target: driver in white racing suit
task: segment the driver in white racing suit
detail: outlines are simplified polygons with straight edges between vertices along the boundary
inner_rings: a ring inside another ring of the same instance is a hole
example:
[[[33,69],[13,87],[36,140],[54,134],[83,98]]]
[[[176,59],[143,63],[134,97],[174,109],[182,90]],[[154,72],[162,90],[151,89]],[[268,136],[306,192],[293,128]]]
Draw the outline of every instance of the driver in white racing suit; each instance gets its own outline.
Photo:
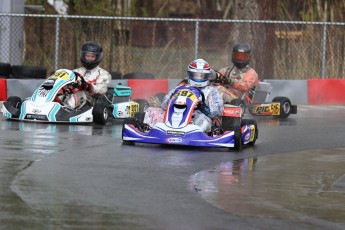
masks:
[[[111,80],[111,76],[109,72],[99,66],[103,56],[103,50],[100,44],[93,41],[89,41],[84,43],[81,49],[80,58],[81,64],[82,62],[82,67],[72,70],[83,76],[86,82],[79,82],[80,85],[83,91],[77,92],[67,99],[66,98],[65,105],[67,102],[67,106],[73,109],[82,107],[83,104],[85,104],[85,98],[93,107],[97,99],[97,98],[103,95],[107,92],[108,86]]]
[[[164,98],[160,108],[154,108],[150,107],[146,112],[144,123],[145,123],[152,127],[155,123],[163,121],[164,112],[173,93],[180,87],[184,87],[189,85],[200,89],[204,95],[205,99],[205,102],[200,101],[197,107],[194,111],[192,120],[194,124],[200,126],[203,131],[206,132],[210,130],[212,125],[212,119],[221,116],[223,111],[223,102],[221,94],[213,87],[210,84],[211,69],[209,65],[205,60],[201,59],[196,59],[189,64],[187,72],[188,76],[188,83],[183,86],[178,86],[171,90]]]

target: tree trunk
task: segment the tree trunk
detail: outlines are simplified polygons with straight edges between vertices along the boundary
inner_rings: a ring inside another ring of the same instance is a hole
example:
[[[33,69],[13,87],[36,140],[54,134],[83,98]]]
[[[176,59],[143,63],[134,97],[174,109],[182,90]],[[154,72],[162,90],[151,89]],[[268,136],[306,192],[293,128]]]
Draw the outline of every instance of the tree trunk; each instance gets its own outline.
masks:
[[[257,71],[260,79],[272,78],[274,69],[273,60],[273,54],[276,46],[276,42],[274,32],[275,28],[274,25],[268,24],[247,24],[236,23],[232,31],[232,35],[229,41],[229,54],[231,54],[232,46],[241,42],[247,42],[252,46],[253,54],[251,66]],[[259,19],[273,20],[276,18],[277,12],[277,0],[235,0],[234,11],[234,18],[239,20],[246,19],[261,20]]]

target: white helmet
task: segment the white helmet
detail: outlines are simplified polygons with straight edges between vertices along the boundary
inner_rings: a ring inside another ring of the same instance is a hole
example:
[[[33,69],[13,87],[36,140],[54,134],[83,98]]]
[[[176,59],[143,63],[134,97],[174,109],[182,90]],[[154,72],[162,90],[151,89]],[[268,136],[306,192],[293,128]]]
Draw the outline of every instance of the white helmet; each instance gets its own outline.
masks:
[[[208,86],[210,82],[209,81],[210,75],[211,77],[211,70],[208,62],[202,59],[196,59],[189,64],[187,74],[188,72],[188,81],[190,85],[196,87],[200,88]]]

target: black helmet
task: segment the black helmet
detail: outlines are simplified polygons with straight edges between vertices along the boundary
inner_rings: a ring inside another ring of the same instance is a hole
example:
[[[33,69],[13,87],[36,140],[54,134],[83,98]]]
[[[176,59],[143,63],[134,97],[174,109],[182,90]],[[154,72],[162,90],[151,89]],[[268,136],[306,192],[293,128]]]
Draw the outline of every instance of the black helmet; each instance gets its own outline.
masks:
[[[237,68],[241,69],[248,65],[250,61],[251,57],[251,48],[249,44],[245,43],[239,43],[233,47],[232,56],[232,61]]]
[[[101,62],[103,54],[103,50],[101,46],[101,45],[96,42],[92,41],[87,41],[89,42],[84,43],[81,49],[80,58],[82,65],[87,69],[92,69],[99,65],[100,61]],[[91,53],[95,55],[95,60],[93,60],[91,61],[86,59],[86,54],[89,54],[87,53]]]

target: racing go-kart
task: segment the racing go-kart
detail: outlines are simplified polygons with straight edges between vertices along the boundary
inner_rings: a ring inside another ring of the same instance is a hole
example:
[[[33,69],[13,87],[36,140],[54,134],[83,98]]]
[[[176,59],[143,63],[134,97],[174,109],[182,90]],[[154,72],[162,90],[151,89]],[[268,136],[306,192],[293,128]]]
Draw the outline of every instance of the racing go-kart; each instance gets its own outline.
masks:
[[[113,88],[109,86],[107,93],[97,99],[94,105],[86,102],[73,109],[67,106],[63,102],[69,95],[82,91],[77,81],[85,82],[84,78],[79,74],[67,69],[60,69],[44,81],[34,92],[32,96],[23,100],[20,97],[14,96],[9,97],[3,104],[1,111],[4,117],[15,120],[26,121],[51,122],[56,123],[60,122],[69,123],[94,123],[103,125],[107,123],[110,113],[115,118],[125,118],[133,116],[137,112],[144,111],[149,105],[147,101],[142,99],[134,101],[129,100],[132,90],[130,87],[119,84]]]
[[[211,130],[203,132],[200,127],[192,122],[193,111],[197,108],[197,104],[204,101],[204,95],[199,89],[189,86],[182,86],[175,91],[169,102],[165,112],[163,121],[157,123],[152,127],[144,123],[146,113],[135,113],[133,118],[128,118],[124,119],[122,134],[123,144],[132,144],[136,142],[143,143],[163,144],[174,145],[198,146],[207,147],[223,147],[237,150],[241,150],[243,145],[254,145],[258,137],[258,128],[255,120],[251,119],[242,119],[242,111],[241,107],[230,105],[225,105],[222,116],[214,120]]]
[[[244,113],[245,109],[248,108],[249,113],[253,115],[262,116],[272,116],[275,118],[285,119],[289,117],[290,114],[297,114],[297,105],[293,105],[288,97],[280,96],[274,97],[271,102],[267,102],[267,100],[271,90],[271,84],[267,82],[259,82],[259,84],[250,90],[239,99],[234,99],[228,103],[242,107]]]

